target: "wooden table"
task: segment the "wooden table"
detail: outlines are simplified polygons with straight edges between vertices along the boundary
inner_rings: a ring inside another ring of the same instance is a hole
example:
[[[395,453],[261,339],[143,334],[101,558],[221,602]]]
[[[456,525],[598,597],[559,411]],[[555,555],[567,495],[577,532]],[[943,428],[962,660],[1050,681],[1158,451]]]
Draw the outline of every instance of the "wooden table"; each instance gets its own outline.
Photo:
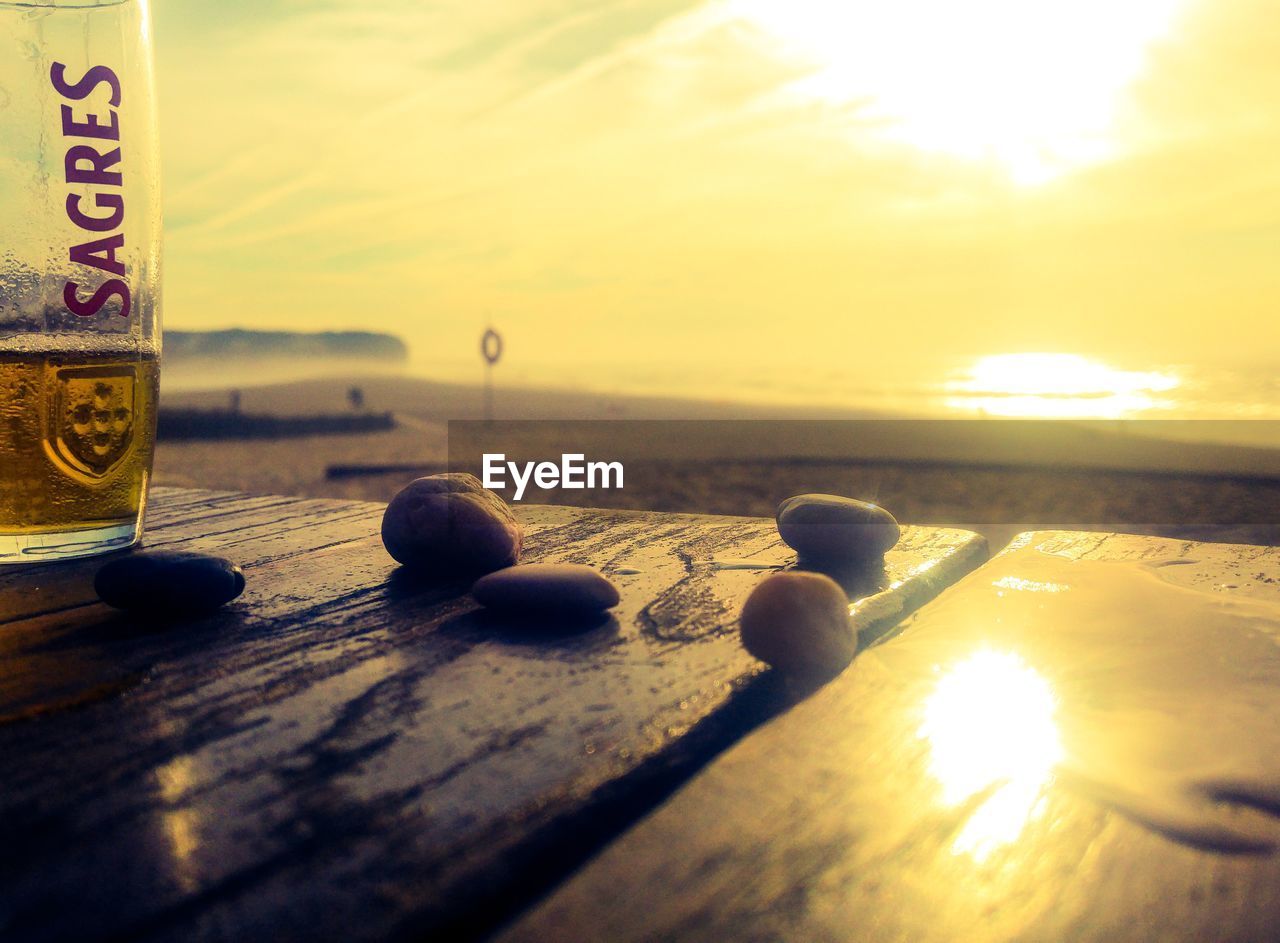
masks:
[[[1280,938],[1280,644],[1275,615],[1280,597],[1280,548],[1205,544],[1146,537],[1064,532],[1022,535],[1014,546],[911,617],[893,639],[860,656],[845,673],[804,702],[747,736],[497,939],[502,943],[588,939],[616,941],[1038,941],[1274,941]],[[1088,564],[1117,591],[1062,608],[1081,586],[1024,578],[1025,555],[1042,553]],[[971,604],[997,591],[1032,595],[1018,610],[1028,623],[997,623],[998,607]],[[1185,770],[1190,791],[1174,791],[1165,768]],[[1067,758],[1083,751],[1095,771],[1086,779]],[[1044,744],[1061,737],[1064,755],[1035,756]],[[1164,587],[1134,563],[1159,566]],[[963,699],[945,696],[964,677]]]
[[[792,562],[770,520],[520,506],[529,559],[590,562],[618,582],[624,599],[610,620],[589,630],[539,631],[477,612],[464,584],[406,578],[379,546],[381,505],[162,489],[148,511],[146,544],[222,553],[244,566],[249,581],[245,596],[215,615],[179,625],[149,626],[95,602],[92,561],[0,571],[0,939],[5,941],[422,939],[484,936],[554,890],[573,869],[660,803],[709,760],[799,697],[744,653],[736,639],[735,613],[766,569]],[[983,540],[963,531],[908,527],[884,568],[855,587],[865,639],[874,640],[985,558]],[[674,850],[649,862],[631,900],[665,924],[663,874],[687,882],[693,860]],[[589,922],[568,929],[568,939],[602,939]],[[786,773],[765,763],[762,778]],[[753,818],[745,834],[770,826]],[[706,823],[689,821],[691,841]]]

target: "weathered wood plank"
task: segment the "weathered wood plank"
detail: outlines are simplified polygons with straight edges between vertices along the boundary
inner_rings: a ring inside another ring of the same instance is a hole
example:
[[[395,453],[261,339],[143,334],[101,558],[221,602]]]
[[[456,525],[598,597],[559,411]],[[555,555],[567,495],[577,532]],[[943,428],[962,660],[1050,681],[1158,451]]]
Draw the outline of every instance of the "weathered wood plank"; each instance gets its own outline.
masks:
[[[246,566],[245,596],[216,615],[162,631],[92,603],[91,563],[41,568],[0,582],[0,754],[6,758],[0,797],[0,937],[10,940],[388,939],[434,931],[471,932],[493,925],[510,905],[552,881],[768,710],[780,695],[736,642],[735,614],[762,570],[717,568],[713,560],[746,558],[771,567],[792,560],[769,520],[520,507],[530,560],[585,561],[611,574],[624,596],[612,619],[591,629],[536,632],[477,613],[462,584],[418,582],[399,573],[377,539],[379,505],[160,492],[153,506],[147,542],[222,552]],[[979,563],[986,551],[979,537],[964,532],[909,527],[881,573],[868,580],[864,620],[886,626]]]
[[[721,755],[662,807],[608,847],[559,890],[496,938],[502,943],[580,939],[619,941],[834,940],[1275,940],[1280,921],[1280,814],[1280,646],[1280,548],[1200,544],[1156,538],[1058,532],[1028,535],[908,620],[893,638],[859,657],[843,676]]]
[[[315,525],[322,520],[336,520],[348,538],[345,521],[370,517],[368,504],[334,501],[307,501],[279,496],[256,496],[157,488],[158,494],[147,512],[143,547],[176,546],[199,538],[202,547],[220,552],[227,547],[265,533],[278,543],[284,533],[303,538],[299,548],[316,544]],[[91,581],[102,561],[91,558],[61,563],[22,567],[0,567],[0,625],[39,614],[76,607],[96,600]]]

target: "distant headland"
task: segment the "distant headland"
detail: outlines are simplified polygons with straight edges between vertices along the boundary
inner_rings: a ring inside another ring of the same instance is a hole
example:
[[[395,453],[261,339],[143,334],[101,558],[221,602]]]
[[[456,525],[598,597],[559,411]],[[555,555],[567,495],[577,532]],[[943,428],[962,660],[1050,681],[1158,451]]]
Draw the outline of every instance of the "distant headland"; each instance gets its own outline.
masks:
[[[263,331],[237,328],[211,331],[166,330],[164,336],[164,351],[166,359],[191,360],[233,357],[239,359],[265,359],[278,360],[308,358],[376,360],[383,363],[398,363],[408,360],[409,350],[404,341],[392,334],[358,331],[315,332]]]

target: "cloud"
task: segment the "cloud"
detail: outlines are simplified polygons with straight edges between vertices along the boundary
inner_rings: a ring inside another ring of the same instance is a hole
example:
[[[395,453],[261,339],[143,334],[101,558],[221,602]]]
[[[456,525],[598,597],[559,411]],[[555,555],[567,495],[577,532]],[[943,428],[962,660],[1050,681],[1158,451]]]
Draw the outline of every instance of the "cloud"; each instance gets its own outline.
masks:
[[[1280,63],[1264,0],[1192,0],[1176,31],[1152,50],[1146,70],[1125,101],[1118,152],[1038,188],[1018,187],[992,162],[920,149],[880,133],[874,100],[856,95],[827,100],[793,94],[808,68],[725,2],[513,0],[509,3],[427,4],[405,0],[243,3],[159,0],[157,30],[168,219],[168,317],[174,325],[373,326],[399,331],[424,350],[472,352],[476,323],[498,311],[516,348],[534,359],[574,359],[616,349],[638,359],[806,360],[817,334],[831,363],[866,349],[881,357],[1032,346],[1141,357],[1276,348],[1274,243],[1280,211],[1274,112]],[[1224,311],[1254,343],[1217,335],[1205,323]]]

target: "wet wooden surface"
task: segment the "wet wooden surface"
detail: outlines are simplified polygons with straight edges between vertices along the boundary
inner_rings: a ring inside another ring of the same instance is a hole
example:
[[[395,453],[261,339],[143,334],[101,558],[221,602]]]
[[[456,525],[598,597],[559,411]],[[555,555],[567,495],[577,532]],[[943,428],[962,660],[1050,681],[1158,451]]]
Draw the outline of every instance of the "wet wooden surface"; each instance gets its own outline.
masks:
[[[922,941],[1085,940],[1273,941],[1280,927],[1280,856],[1273,851],[1234,853],[1172,838],[1138,816],[1072,791],[1063,770],[1013,817],[1001,820],[999,781],[966,798],[941,803],[917,698],[902,675],[903,653],[925,654],[921,633],[962,619],[953,602],[969,581],[990,580],[996,559],[914,615],[887,642],[860,657],[844,674],[806,701],[759,728],[711,763],[670,800],[599,854],[554,894],[494,938],[502,943],[586,939],[618,941]],[[1146,537],[1062,532],[1026,535],[1014,544],[1085,560],[1175,561],[1169,580],[1223,594],[1280,601],[1280,548],[1203,544]],[[1255,825],[1274,839],[1280,832],[1274,786],[1259,782],[1253,809],[1222,801],[1205,810],[1211,819]],[[979,762],[993,748],[978,730],[967,743],[962,761]],[[1100,678],[1124,668],[1117,661],[1090,665]],[[1221,691],[1223,699],[1260,696],[1253,689]],[[1274,716],[1279,686],[1261,696]],[[1207,643],[1202,657],[1210,664],[1223,656]],[[1251,640],[1265,649],[1266,633]]]
[[[520,506],[528,560],[576,561],[598,566],[621,586],[623,602],[611,618],[595,627],[529,627],[482,617],[462,585],[406,579],[380,547],[380,505],[161,489],[149,510],[146,544],[219,552],[245,567],[245,596],[214,616],[167,627],[142,623],[95,602],[92,560],[0,573],[0,938],[6,941],[175,940],[378,940],[481,935],[545,890],[790,696],[737,645],[735,619],[742,600],[766,571],[714,560],[773,566],[792,561],[770,520]],[[962,531],[907,527],[884,572],[865,579],[859,617],[871,638],[986,558],[982,539]]]

